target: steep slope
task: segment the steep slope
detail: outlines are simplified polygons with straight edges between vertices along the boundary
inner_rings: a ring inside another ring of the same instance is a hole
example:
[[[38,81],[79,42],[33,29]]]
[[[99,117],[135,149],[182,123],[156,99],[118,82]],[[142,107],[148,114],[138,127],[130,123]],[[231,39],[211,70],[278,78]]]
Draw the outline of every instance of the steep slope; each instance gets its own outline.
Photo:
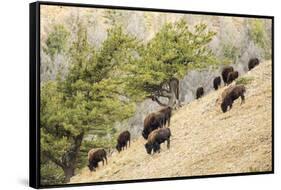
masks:
[[[271,145],[272,102],[271,69],[271,60],[261,64],[243,76],[251,80],[246,86],[246,100],[245,104],[240,105],[240,99],[235,101],[232,110],[222,114],[217,100],[220,96],[225,87],[221,88],[217,91],[211,92],[202,98],[191,102],[173,113],[170,128],[172,132],[171,147],[168,151],[165,144],[161,144],[161,154],[148,155],[143,147],[145,140],[141,137],[131,143],[131,147],[119,154],[114,152],[108,159],[108,165],[102,166],[101,163],[97,171],[91,173],[86,167],[78,174],[71,179],[71,183],[123,180],[134,179],[170,177],[230,173],[250,172],[257,171],[268,171],[272,169],[271,160]]]

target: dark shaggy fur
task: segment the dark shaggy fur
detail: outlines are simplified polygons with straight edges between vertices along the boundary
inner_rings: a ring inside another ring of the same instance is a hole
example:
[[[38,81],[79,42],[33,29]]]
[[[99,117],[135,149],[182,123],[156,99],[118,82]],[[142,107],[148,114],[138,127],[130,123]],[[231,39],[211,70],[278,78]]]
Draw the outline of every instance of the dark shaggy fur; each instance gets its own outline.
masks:
[[[199,87],[196,92],[196,99],[198,99],[204,95],[204,91],[203,87]]]
[[[125,131],[121,133],[120,133],[118,137],[117,142],[116,148],[118,151],[119,152],[123,150],[124,150],[125,146],[127,149],[127,145],[128,143],[130,147],[130,133],[129,131]]]
[[[170,120],[172,113],[172,108],[170,107],[166,107],[158,111],[160,114],[163,114],[163,120],[164,118],[163,125],[165,127],[167,123],[169,127],[170,125]]]
[[[257,58],[253,58],[249,60],[248,65],[248,69],[250,70],[257,66],[258,64],[259,66],[259,59]]]
[[[246,91],[245,86],[243,85],[237,85],[233,87],[232,86],[230,90],[226,89],[225,94],[223,97],[221,105],[222,112],[226,112],[229,105],[230,108],[231,110],[233,102],[240,97],[241,97],[241,104],[245,102],[245,99],[244,94]]]
[[[219,76],[217,77],[215,77],[213,81],[213,86],[215,90],[218,90],[218,88],[221,84],[221,77]]]
[[[160,114],[156,112],[155,113],[151,113],[145,118],[144,123],[144,127],[142,132],[142,136],[146,139],[147,139],[149,134],[154,130],[163,126],[164,120],[164,115],[162,114]]]
[[[153,153],[157,153],[156,152],[160,153],[160,144],[166,141],[167,141],[167,147],[169,150],[170,146],[170,142],[171,132],[169,128],[162,128],[152,131],[148,137],[147,143],[145,145],[146,150],[148,154],[151,154],[153,149]]]
[[[239,75],[238,71],[232,71],[234,72],[230,72],[228,75],[227,80],[227,85],[228,85],[232,82],[239,77]]]
[[[91,171],[95,171],[95,168],[99,167],[98,166],[98,162],[102,161],[102,162],[104,166],[104,161],[105,159],[107,165],[107,155],[105,150],[103,149],[91,149],[88,153],[88,160],[89,162],[88,167],[90,170]]]
[[[166,107],[156,112],[151,113],[145,118],[144,123],[144,127],[142,132],[142,136],[146,139],[147,139],[149,134],[154,130],[158,128],[161,128],[166,126],[166,124],[170,125],[170,120],[172,112],[172,108],[170,107]]]
[[[222,77],[225,84],[227,83],[228,72],[229,73],[234,71],[234,70],[232,66],[226,66],[228,67],[224,67],[222,71]]]

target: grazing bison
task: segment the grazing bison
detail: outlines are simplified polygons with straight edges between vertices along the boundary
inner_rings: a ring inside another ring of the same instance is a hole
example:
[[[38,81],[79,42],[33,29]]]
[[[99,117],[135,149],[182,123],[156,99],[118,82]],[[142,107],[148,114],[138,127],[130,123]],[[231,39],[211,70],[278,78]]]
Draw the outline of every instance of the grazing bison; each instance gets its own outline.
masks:
[[[165,127],[168,122],[168,126],[170,126],[170,120],[172,113],[172,108],[168,106],[169,107],[166,107],[158,111],[160,114],[163,114],[163,126]]]
[[[237,79],[239,75],[238,71],[234,71],[229,73],[228,74],[227,81],[227,85],[228,85],[236,79]]]
[[[106,151],[104,149],[100,148],[101,149],[91,149],[88,153],[88,160],[89,162],[88,167],[90,171],[95,171],[95,168],[99,167],[98,166],[98,162],[102,161],[102,162],[104,166],[104,161],[105,159],[107,165],[107,158]]]
[[[213,81],[213,86],[216,91],[218,88],[221,84],[221,77],[219,76],[217,77],[215,77]]]
[[[162,128],[155,130],[149,134],[147,142],[145,145],[145,148],[148,154],[151,154],[153,149],[153,153],[157,153],[156,152],[160,153],[160,144],[166,141],[167,141],[167,147],[169,150],[170,146],[170,140],[171,132],[169,128]]]
[[[145,118],[144,123],[144,127],[142,132],[142,136],[146,139],[147,139],[149,134],[154,130],[163,126],[165,117],[164,114],[156,112],[155,113],[151,113]]]
[[[203,97],[204,91],[203,87],[199,87],[196,92],[196,99],[199,99],[202,95]]]
[[[227,83],[228,72],[229,73],[234,71],[234,70],[232,66],[226,66],[228,67],[224,67],[222,71],[222,77],[225,84]]]
[[[170,125],[170,120],[172,112],[172,108],[170,107],[166,107],[156,112],[151,113],[145,118],[144,123],[144,127],[142,132],[142,136],[146,139],[147,139],[149,134],[154,130],[158,128],[161,128],[166,126],[167,123],[169,127]]]
[[[253,58],[249,60],[248,65],[248,69],[250,70],[254,68],[255,66],[259,65],[259,59],[257,58]]]
[[[127,149],[127,144],[128,142],[130,147],[130,133],[129,131],[125,131],[119,134],[121,135],[118,136],[116,148],[118,151],[119,153],[122,149],[123,151],[126,146]]]
[[[246,91],[244,85],[237,85],[235,86],[230,88],[229,90],[227,89],[225,93],[221,104],[221,108],[224,113],[227,111],[228,106],[229,106],[231,110],[232,107],[232,103],[233,105],[234,100],[239,99],[237,98],[241,97],[241,104],[244,103],[245,99],[244,94]]]

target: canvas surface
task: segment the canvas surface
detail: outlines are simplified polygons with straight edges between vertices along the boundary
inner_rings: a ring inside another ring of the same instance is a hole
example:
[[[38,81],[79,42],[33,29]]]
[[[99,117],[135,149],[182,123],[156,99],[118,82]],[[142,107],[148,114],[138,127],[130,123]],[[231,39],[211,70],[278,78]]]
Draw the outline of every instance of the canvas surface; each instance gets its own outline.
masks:
[[[159,12],[45,5],[40,5],[40,96],[40,161],[41,185],[52,185],[150,179],[228,174],[266,172],[272,171],[272,25],[272,20],[267,18],[254,18]],[[227,73],[224,81],[223,72],[227,66],[238,72],[238,78]],[[213,85],[215,77],[220,77],[220,85],[216,81],[217,91]],[[120,135],[127,130],[131,136]],[[166,108],[165,114],[158,111]],[[227,110],[223,110],[222,105],[226,105]]]

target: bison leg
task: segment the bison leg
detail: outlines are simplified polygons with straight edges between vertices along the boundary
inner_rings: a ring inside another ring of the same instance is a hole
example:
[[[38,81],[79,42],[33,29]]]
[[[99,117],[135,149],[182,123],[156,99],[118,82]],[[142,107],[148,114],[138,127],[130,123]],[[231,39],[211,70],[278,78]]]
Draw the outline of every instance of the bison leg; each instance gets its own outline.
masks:
[[[105,158],[106,164],[108,164],[106,155]]]
[[[169,150],[170,146],[170,138],[168,138],[167,141],[167,147]]]
[[[128,141],[129,143],[129,148],[130,146],[130,140]]]
[[[160,144],[157,143],[156,146],[156,152],[160,153]]]
[[[153,148],[153,153],[157,153],[156,152],[160,153],[160,145],[158,143],[154,143]]]
[[[168,128],[170,125],[170,116],[168,119]]]
[[[104,167],[104,159],[102,159],[102,163]]]
[[[241,103],[242,105],[245,101],[245,98],[243,94],[241,96]]]

